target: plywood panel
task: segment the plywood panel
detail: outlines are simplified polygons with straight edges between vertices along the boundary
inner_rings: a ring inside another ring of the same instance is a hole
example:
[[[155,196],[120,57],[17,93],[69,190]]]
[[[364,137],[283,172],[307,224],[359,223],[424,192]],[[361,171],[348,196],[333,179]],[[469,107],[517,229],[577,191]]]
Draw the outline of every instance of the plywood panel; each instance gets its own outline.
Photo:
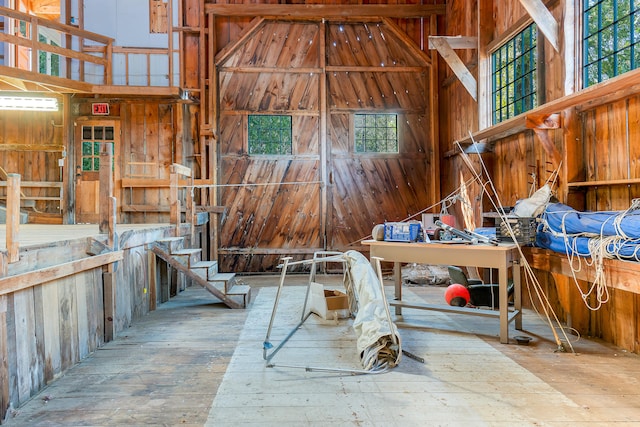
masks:
[[[61,372],[60,341],[60,325],[58,287],[56,282],[43,285],[40,287],[43,303],[43,318],[47,320],[44,323],[44,357],[45,361],[44,370],[44,376],[46,383],[55,378]]]
[[[58,293],[60,314],[60,335],[61,365],[63,370],[70,368],[78,359],[78,349],[77,306],[75,291],[76,286],[74,277],[68,277],[59,281],[59,285]]]
[[[15,330],[16,344],[15,348],[16,354],[21,356],[16,361],[16,368],[17,388],[18,398],[21,402],[27,400],[35,389],[32,374],[37,375],[37,358],[35,330],[34,298],[32,289],[28,289],[14,294],[14,302]]]
[[[9,391],[10,379],[8,362],[9,358],[8,345],[7,310],[7,302],[8,298],[5,294],[0,297],[0,343],[3,343],[0,346],[0,417],[2,417],[5,412],[9,407]]]

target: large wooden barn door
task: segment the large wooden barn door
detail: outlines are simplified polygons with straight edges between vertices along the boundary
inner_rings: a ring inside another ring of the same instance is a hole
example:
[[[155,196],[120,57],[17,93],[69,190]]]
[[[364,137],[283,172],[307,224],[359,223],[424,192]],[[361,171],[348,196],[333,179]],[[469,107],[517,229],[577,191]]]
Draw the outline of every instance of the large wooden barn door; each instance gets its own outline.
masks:
[[[434,203],[433,181],[438,179],[434,163],[434,148],[438,142],[431,137],[433,120],[430,111],[430,70],[423,54],[414,46],[398,36],[394,28],[368,23],[338,23],[327,24],[326,48],[327,68],[332,71],[326,73],[328,102],[327,137],[329,163],[327,245],[328,249],[344,251],[352,249],[367,252],[368,248],[359,244],[362,239],[370,238],[373,227],[386,221],[403,221],[411,218],[421,220],[419,213]]]
[[[113,144],[114,159],[118,159],[120,133],[119,122],[112,120],[97,120],[91,121],[78,122],[76,127],[75,144],[75,169],[76,173],[75,190],[76,223],[97,223],[99,219],[99,191],[100,143],[108,143]]]
[[[263,21],[234,49],[230,49],[217,66],[219,109],[218,166],[221,204],[227,208],[221,219],[219,259],[221,271],[247,272],[276,271],[282,257],[309,258],[318,250],[367,250],[358,242],[368,236],[376,223],[402,220],[433,203],[432,181],[437,177],[432,168],[435,142],[431,136],[429,68],[426,60],[383,24]],[[354,141],[354,119],[360,113],[392,113],[397,119],[398,148],[358,153]],[[251,120],[273,122],[274,116],[286,119],[292,142],[281,151],[264,153],[264,146],[272,143],[272,134],[283,136],[285,128],[260,129],[256,147],[252,147]]]

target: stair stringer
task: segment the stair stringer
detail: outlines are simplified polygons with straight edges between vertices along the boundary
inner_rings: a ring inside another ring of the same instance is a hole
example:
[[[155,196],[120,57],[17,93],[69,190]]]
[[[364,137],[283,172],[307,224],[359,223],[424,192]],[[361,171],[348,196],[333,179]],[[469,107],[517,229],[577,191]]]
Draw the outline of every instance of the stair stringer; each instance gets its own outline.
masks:
[[[219,299],[226,305],[231,308],[246,308],[246,305],[239,303],[231,298],[208,281],[193,271],[187,266],[175,259],[170,253],[165,251],[156,244],[155,243],[150,245],[149,249],[158,256],[174,268],[182,273],[194,282],[203,287],[212,294]]]

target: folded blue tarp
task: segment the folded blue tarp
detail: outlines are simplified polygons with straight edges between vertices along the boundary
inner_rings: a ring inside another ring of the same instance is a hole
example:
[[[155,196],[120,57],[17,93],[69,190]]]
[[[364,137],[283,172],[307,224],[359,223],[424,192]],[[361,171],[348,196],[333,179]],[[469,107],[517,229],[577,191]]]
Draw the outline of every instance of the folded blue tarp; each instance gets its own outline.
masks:
[[[625,211],[618,211],[580,212],[566,205],[559,203],[552,203],[547,206],[542,216],[542,222],[536,234],[536,246],[549,249],[558,252],[581,256],[592,256],[592,250],[603,249],[607,257],[638,261],[640,249],[640,212],[635,210]],[[602,242],[601,238],[609,240],[603,247],[597,248]],[[616,230],[616,222],[620,222]],[[615,235],[618,239],[611,239]],[[593,248],[589,247],[590,243]]]
[[[599,238],[579,237],[567,236],[566,239],[562,236],[553,235],[551,232],[539,231],[536,235],[536,239],[535,246],[552,250],[561,253],[566,253],[577,256],[591,256],[589,245],[590,241],[594,244],[593,239]],[[622,239],[606,244],[605,251],[609,256],[607,257],[622,259],[639,261],[640,253],[640,239]]]
[[[614,220],[618,217],[622,215],[620,221],[620,229],[627,237],[634,238],[640,238],[640,211],[631,211],[627,212],[621,211],[580,212],[566,205],[559,203],[551,203],[546,208],[542,217],[546,222],[550,229],[558,233],[575,234],[587,233],[606,236],[622,235],[615,229]]]

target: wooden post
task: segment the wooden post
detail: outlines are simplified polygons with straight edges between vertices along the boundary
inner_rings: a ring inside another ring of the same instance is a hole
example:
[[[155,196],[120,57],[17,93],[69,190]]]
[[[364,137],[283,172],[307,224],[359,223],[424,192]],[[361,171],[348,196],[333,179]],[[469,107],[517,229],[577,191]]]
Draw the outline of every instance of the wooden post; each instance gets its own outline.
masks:
[[[193,246],[195,243],[195,214],[196,216],[195,207],[194,195],[193,180],[193,176],[189,180],[189,185],[186,189],[186,220],[189,221],[190,227],[189,226],[190,234],[190,244]]]
[[[109,202],[108,232],[108,238],[107,243],[109,247],[113,250],[118,250],[117,246],[118,242],[116,240],[116,198],[112,196],[108,198]]]
[[[19,261],[19,235],[20,213],[20,181],[21,179],[19,174],[11,173],[7,175],[7,186],[6,225],[6,245],[9,257],[9,263],[11,263]]]
[[[148,266],[148,282],[149,290],[148,294],[149,300],[149,311],[155,311],[157,307],[157,288],[158,268],[157,257],[155,253],[151,250],[147,250]]]
[[[171,166],[170,183],[170,195],[169,199],[170,207],[170,223],[175,226],[175,236],[179,237],[180,235],[181,207],[179,197],[179,193],[178,189],[179,183],[179,177],[177,172]]]
[[[104,315],[104,343],[109,342],[113,340],[115,336],[115,319],[116,313],[115,300],[116,280],[115,273],[107,271],[103,273],[103,293]]]
[[[109,143],[100,143],[100,150],[99,189],[99,204],[100,208],[99,217],[99,231],[101,234],[105,234],[109,233],[109,225],[111,220],[110,199],[113,195],[113,171],[112,167],[113,163],[113,145]]]

